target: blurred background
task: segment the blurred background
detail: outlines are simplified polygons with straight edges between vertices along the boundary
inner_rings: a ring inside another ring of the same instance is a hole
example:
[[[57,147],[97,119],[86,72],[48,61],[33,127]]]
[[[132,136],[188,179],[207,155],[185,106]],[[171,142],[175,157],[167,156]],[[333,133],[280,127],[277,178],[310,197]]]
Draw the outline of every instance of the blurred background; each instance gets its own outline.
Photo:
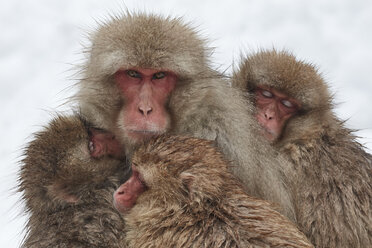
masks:
[[[233,63],[238,64],[241,52],[250,53],[262,48],[286,49],[294,53],[299,58],[317,65],[328,83],[335,98],[337,115],[344,120],[349,128],[358,129],[356,133],[370,153],[372,148],[372,14],[372,1],[364,0],[281,0],[231,0],[227,1],[209,0],[190,0],[186,1],[168,0],[82,0],[78,1],[70,0],[2,0],[0,12],[0,125],[2,134],[0,144],[0,247],[18,247],[24,234],[23,229],[26,217],[22,212],[20,197],[15,191],[22,149],[32,138],[32,134],[48,123],[55,111],[69,111],[70,106],[65,104],[66,99],[75,93],[74,66],[82,63],[84,57],[81,52],[83,44],[89,45],[85,35],[97,27],[99,21],[107,19],[110,14],[118,14],[127,8],[131,11],[139,10],[174,16],[184,16],[184,20],[197,27],[215,49],[213,60],[217,69],[231,73]]]

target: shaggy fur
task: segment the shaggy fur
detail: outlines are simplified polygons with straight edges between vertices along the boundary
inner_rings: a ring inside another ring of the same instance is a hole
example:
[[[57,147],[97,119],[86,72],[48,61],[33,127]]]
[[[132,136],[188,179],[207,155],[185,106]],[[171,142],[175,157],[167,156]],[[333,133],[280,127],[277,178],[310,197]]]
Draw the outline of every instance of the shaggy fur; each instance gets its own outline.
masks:
[[[344,127],[344,123],[337,118],[332,111],[331,97],[328,92],[327,85],[313,66],[304,62],[296,60],[294,56],[285,52],[273,51],[263,51],[249,57],[242,62],[238,71],[234,73],[233,86],[250,92],[259,85],[269,86],[299,100],[302,104],[302,108],[297,116],[292,117],[283,132],[282,138],[272,145],[275,150],[286,157],[289,162],[287,167],[282,168],[287,177],[287,182],[291,187],[291,193],[294,198],[297,223],[300,228],[313,243],[317,247],[370,247],[372,243],[372,176],[371,155],[366,153],[362,146],[356,141],[352,131]]]
[[[20,174],[20,184],[19,189],[23,194],[27,212],[31,215],[27,225],[27,235],[22,246],[27,248],[54,247],[64,248],[73,247],[118,247],[123,236],[124,221],[112,205],[113,193],[120,183],[120,178],[124,178],[124,171],[125,161],[118,160],[107,156],[100,158],[91,158],[88,148],[89,139],[87,126],[78,116],[67,117],[59,116],[52,121],[48,127],[36,134],[35,140],[30,143],[26,150]]]
[[[133,161],[148,189],[139,196],[135,205],[125,216],[128,247],[138,248],[153,247],[177,247],[181,248],[194,247],[230,247],[313,247],[302,233],[286,218],[274,210],[268,202],[256,199],[244,193],[242,186],[228,170],[228,164],[210,141],[177,136],[165,137],[164,136],[153,140],[148,144],[142,147],[134,154]]]
[[[167,108],[171,116],[170,133],[190,135],[215,141],[228,160],[233,161],[232,172],[244,182],[245,187],[249,194],[278,203],[282,212],[294,219],[293,205],[278,171],[278,161],[265,142],[257,136],[258,127],[251,115],[248,103],[240,91],[232,88],[228,84],[217,72],[211,69],[209,59],[211,49],[207,48],[205,42],[195,30],[187,25],[183,24],[181,19],[140,13],[136,14],[127,13],[102,25],[92,37],[92,45],[88,52],[90,55],[82,72],[84,79],[79,82],[80,89],[76,97],[81,111],[85,118],[97,126],[112,132],[118,137],[122,137],[122,119],[121,110],[125,104],[125,100],[114,83],[112,75],[119,69],[142,67],[155,69],[168,70],[175,72],[178,78],[177,84],[170,97]],[[132,145],[122,138],[127,150],[127,156],[130,157]]]

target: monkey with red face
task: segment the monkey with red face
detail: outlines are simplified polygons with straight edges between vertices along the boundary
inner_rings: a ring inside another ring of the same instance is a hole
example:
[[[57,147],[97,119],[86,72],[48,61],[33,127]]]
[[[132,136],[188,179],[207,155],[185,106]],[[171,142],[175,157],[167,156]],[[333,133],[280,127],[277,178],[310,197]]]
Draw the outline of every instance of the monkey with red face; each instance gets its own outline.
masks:
[[[89,50],[89,56],[82,72],[82,80],[78,83],[80,87],[76,97],[79,109],[85,118],[103,129],[111,131],[125,147],[127,157],[130,158],[133,149],[151,136],[167,133],[188,135],[215,141],[228,160],[233,161],[232,171],[244,184],[246,190],[251,195],[278,203],[281,212],[294,219],[293,204],[286,190],[277,165],[279,161],[265,141],[261,140],[258,134],[259,127],[250,113],[252,110],[241,92],[231,87],[224,77],[210,67],[210,50],[194,28],[184,24],[180,19],[140,13],[136,14],[127,13],[100,26],[92,37],[92,44]],[[247,122],[250,128],[246,128]]]
[[[239,69],[234,73],[233,86],[249,93],[250,103],[256,107],[255,117],[262,128],[261,133],[272,145],[273,150],[283,156],[289,162],[280,164],[295,205],[296,221],[299,227],[316,247],[369,247],[372,243],[372,174],[371,155],[365,152],[362,145],[357,142],[351,130],[344,127],[344,122],[339,120],[332,111],[332,101],[326,84],[313,65],[298,60],[292,55],[286,52],[279,52],[274,50],[260,52],[249,57],[242,61]]]
[[[151,247],[199,247],[230,247],[313,247],[302,233],[286,218],[273,209],[272,205],[265,201],[248,196],[244,191],[242,186],[228,170],[228,164],[212,142],[189,137],[173,136],[164,136],[153,139],[145,145],[140,147],[134,154],[132,162],[132,176],[115,191],[114,198],[114,205],[123,214],[126,224],[125,231],[126,241],[124,245],[134,248]]]

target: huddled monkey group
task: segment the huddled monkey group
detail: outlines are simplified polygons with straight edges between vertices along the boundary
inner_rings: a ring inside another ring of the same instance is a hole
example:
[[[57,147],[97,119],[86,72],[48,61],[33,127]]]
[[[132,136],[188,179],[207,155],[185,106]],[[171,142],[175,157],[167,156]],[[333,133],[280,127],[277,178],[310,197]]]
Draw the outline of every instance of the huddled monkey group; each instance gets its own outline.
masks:
[[[124,247],[372,247],[372,155],[368,154],[353,134],[334,113],[331,94],[321,74],[314,65],[297,59],[293,54],[283,50],[262,50],[242,58],[230,77],[212,68],[211,49],[195,29],[181,19],[145,13],[131,13],[127,12],[104,23],[91,36],[86,62],[82,67],[78,93],[72,98],[77,108],[71,116],[57,115],[26,147],[19,176],[19,186],[29,218],[22,247]]]

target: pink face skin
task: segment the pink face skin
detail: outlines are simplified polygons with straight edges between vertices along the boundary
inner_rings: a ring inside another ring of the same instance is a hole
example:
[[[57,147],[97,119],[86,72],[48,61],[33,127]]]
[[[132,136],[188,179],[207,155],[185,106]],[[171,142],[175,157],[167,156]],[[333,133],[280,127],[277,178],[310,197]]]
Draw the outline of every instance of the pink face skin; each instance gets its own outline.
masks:
[[[147,137],[152,135],[164,133],[170,125],[170,120],[168,112],[166,108],[167,101],[170,94],[175,87],[177,80],[177,76],[173,73],[169,71],[164,71],[151,69],[131,68],[132,69],[120,70],[115,74],[115,81],[122,93],[125,100],[125,105],[123,109],[120,113],[125,136],[135,143],[142,140]]]
[[[264,130],[264,134],[265,138],[271,142],[277,140],[280,136],[285,125],[288,120],[297,113],[300,108],[300,103],[296,99],[292,98],[285,94],[272,88],[267,87],[263,86],[260,86],[255,89],[256,103],[257,111],[256,118]]]
[[[110,133],[102,131],[97,129],[92,128],[88,131],[90,131],[89,150],[91,156],[95,158],[99,158],[105,155],[108,155],[116,158],[120,158],[123,154],[122,147],[120,143],[116,140],[114,135]]]
[[[137,199],[147,188],[135,166],[132,166],[132,176],[114,192],[114,205],[117,210],[122,213],[125,213],[133,207],[136,203]]]

